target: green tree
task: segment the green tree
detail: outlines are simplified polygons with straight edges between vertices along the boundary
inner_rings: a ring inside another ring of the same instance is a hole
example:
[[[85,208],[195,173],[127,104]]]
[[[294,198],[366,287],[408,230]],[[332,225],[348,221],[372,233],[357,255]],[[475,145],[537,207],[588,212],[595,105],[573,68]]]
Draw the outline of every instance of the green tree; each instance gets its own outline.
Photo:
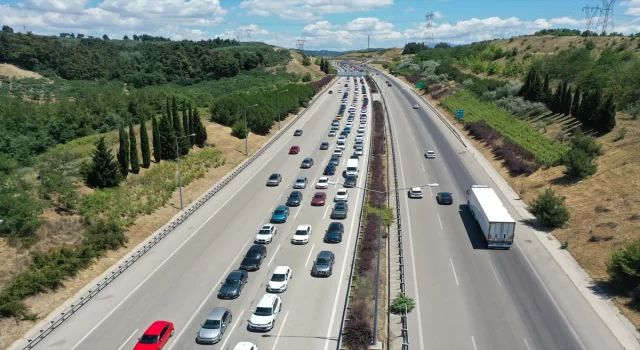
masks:
[[[563,172],[565,176],[577,180],[581,180],[596,173],[597,169],[597,166],[594,162],[593,156],[589,155],[583,150],[579,148],[571,148],[563,158],[563,163],[566,167]]]
[[[128,176],[130,161],[130,156],[129,151],[130,153],[129,141],[128,136],[125,130],[123,125],[120,125],[119,132],[119,140],[118,159],[121,169],[121,174],[124,179]]]
[[[33,238],[37,230],[40,226],[39,216],[42,212],[42,205],[32,194],[27,188],[21,184],[17,186],[12,186],[6,183],[0,187],[0,216],[4,221],[0,226],[0,235],[12,238]],[[12,179],[11,182],[21,183],[21,179]]]
[[[567,87],[562,100],[563,102],[562,111],[565,116],[567,116],[570,114],[572,105],[572,87],[567,84]]]
[[[577,131],[571,139],[569,144],[572,149],[575,148],[580,149],[586,153],[590,157],[594,158],[600,156],[604,154],[601,144],[597,143],[593,137],[586,135],[579,129]]]
[[[49,169],[41,172],[41,176],[40,197],[49,201],[57,210],[70,211],[77,208],[78,200],[79,198],[76,185],[71,178],[62,171],[55,169]]]
[[[596,113],[596,119],[593,126],[595,130],[601,134],[606,134],[610,132],[615,128],[616,124],[616,105],[614,101],[613,95],[609,95],[604,102],[604,103],[599,106]]]
[[[190,101],[189,103],[185,109],[186,114],[188,123],[187,124],[188,130],[188,134],[193,134],[195,133],[195,129],[193,126],[194,124],[192,120],[193,116],[193,111],[192,106]],[[195,136],[191,136],[188,140],[191,147],[195,146]]]
[[[576,118],[578,118],[580,107],[580,101],[581,95],[580,88],[578,85],[573,96],[571,109],[570,114]]]
[[[117,187],[122,180],[121,168],[114,158],[112,152],[107,145],[104,137],[100,137],[96,143],[96,147],[93,154],[91,164],[87,176],[87,183],[91,186],[99,188]]]
[[[161,148],[162,150],[161,143],[161,138],[160,133],[159,124],[156,117],[155,116],[151,116],[152,122],[152,128],[153,146],[154,162],[159,163],[162,159]]]
[[[150,150],[148,134],[146,116],[144,112],[140,117],[141,118],[140,131],[141,152],[142,158],[142,168],[150,168]],[[154,138],[155,140],[155,133]]]
[[[552,98],[553,93],[552,92],[550,85],[549,75],[547,74],[546,73],[542,87],[542,97],[540,101],[538,101],[548,105]]]
[[[561,113],[563,87],[563,83],[558,83],[558,85],[555,90],[551,101],[549,106],[551,110],[555,113]]]
[[[171,124],[171,120],[167,114],[164,112],[162,118],[160,119],[159,128],[160,152],[162,159],[167,160],[172,160],[176,159],[176,138],[173,125]]]
[[[193,121],[195,129],[195,143],[199,148],[203,148],[208,138],[208,134],[205,126],[203,125],[197,108],[194,108],[194,116]]]
[[[129,156],[131,168],[132,173],[138,174],[140,170],[140,166],[138,156],[137,145],[137,141],[134,128],[133,123],[129,123]]]
[[[178,103],[175,95],[172,99],[172,115],[174,134],[177,140],[179,147],[179,151],[181,156],[188,155],[190,147],[189,140],[182,136],[185,136],[183,125],[178,109]]]
[[[531,88],[532,83],[535,72],[535,68],[531,67],[528,73],[524,83],[516,95],[524,98],[528,98],[527,97]]]
[[[389,310],[392,314],[400,315],[411,312],[415,307],[415,301],[411,298],[407,296],[403,293],[399,293],[394,299],[391,304]]]
[[[570,215],[568,208],[564,204],[566,197],[557,196],[552,189],[547,189],[542,193],[531,203],[530,212],[543,224],[550,227],[555,228],[563,227],[568,222]]]
[[[184,134],[186,135],[190,135],[192,133],[191,130],[190,116],[185,99],[182,102],[182,118]],[[192,145],[191,142],[191,137],[190,137],[186,139],[186,141],[189,145],[190,149]]]
[[[640,285],[640,239],[635,240],[627,243],[621,248],[615,249],[608,264],[607,268],[612,280],[625,289],[630,290]]]
[[[240,139],[243,139],[247,137],[247,130],[248,132],[247,126],[245,123],[244,119],[239,118],[233,125],[232,128],[232,135]]]

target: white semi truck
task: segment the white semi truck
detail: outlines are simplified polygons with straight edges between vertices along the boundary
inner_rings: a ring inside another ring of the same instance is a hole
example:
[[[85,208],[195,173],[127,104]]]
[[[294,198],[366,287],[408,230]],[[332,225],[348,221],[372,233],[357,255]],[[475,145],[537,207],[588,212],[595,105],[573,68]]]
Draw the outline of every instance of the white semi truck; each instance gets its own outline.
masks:
[[[482,185],[473,185],[466,191],[467,195],[469,208],[474,218],[478,223],[488,243],[488,248],[498,248],[509,249],[513,243],[515,232],[515,221],[511,216],[506,208],[493,189],[488,186]]]

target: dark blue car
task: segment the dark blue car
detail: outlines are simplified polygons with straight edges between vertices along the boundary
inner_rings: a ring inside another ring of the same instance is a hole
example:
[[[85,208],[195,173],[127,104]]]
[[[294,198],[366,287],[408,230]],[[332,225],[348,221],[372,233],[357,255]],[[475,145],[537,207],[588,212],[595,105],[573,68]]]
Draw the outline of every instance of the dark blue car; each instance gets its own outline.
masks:
[[[335,175],[336,167],[335,165],[330,164],[326,166],[324,170],[323,175]]]

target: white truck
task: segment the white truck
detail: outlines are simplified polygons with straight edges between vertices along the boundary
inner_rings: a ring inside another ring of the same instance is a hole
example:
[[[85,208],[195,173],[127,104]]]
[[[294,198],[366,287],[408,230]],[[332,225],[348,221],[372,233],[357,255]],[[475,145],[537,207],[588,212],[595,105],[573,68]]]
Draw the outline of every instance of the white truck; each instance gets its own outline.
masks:
[[[506,208],[493,189],[485,185],[472,185],[467,191],[468,205],[473,217],[478,223],[488,243],[488,248],[497,248],[510,249],[514,239],[515,231],[515,221],[511,216]]]
[[[359,164],[358,159],[348,159],[346,173],[347,176],[358,176],[359,170]]]

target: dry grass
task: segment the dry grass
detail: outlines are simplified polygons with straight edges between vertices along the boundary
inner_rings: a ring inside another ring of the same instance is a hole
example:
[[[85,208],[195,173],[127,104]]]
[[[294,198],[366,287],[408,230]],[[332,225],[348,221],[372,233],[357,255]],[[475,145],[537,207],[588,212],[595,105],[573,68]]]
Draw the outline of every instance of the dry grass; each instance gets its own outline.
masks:
[[[161,227],[172,217],[179,212],[179,195],[177,190],[168,204],[149,215],[139,217],[127,231],[128,242],[127,246],[116,251],[110,251],[88,269],[82,271],[74,278],[67,280],[63,287],[55,292],[43,294],[27,299],[26,303],[39,317],[37,322],[25,321],[17,322],[13,319],[0,319],[0,348],[8,348],[11,343],[20,337],[43,318],[73,296],[87,284],[104,272],[128,253],[130,249],[141,243],[151,234]],[[231,128],[203,120],[209,134],[209,140],[215,140],[213,146],[222,151],[226,161],[223,166],[209,170],[203,178],[194,181],[183,188],[185,206],[192,202],[245,159],[245,143],[231,135]],[[41,241],[32,249],[47,250],[65,244],[75,243],[81,236],[82,228],[77,217],[60,216],[53,211],[46,211],[43,215],[43,226],[38,232]],[[0,239],[0,283],[5,282],[28,265],[28,252],[17,249],[8,245],[5,239]],[[255,153],[278,129],[276,124],[269,135],[264,136],[249,134],[249,154]],[[283,127],[291,120],[292,114],[282,121]]]
[[[305,67],[302,63],[302,56],[295,50],[290,50],[293,59],[287,64],[286,68],[286,72],[290,73],[294,73],[300,75],[304,75],[308,73],[312,75],[312,80],[317,80],[325,75],[315,63],[314,58],[310,58],[311,60],[311,65]]]
[[[528,177],[511,177],[500,161],[495,159],[490,149],[481,142],[468,138],[482,153],[502,176],[526,203],[530,203],[543,189],[549,188],[566,197],[566,204],[571,213],[571,218],[566,228],[553,230],[551,233],[561,242],[568,242],[568,250],[572,255],[594,280],[603,282],[608,279],[606,268],[612,250],[630,241],[640,239],[640,120],[633,120],[625,114],[619,113],[617,119],[617,127],[609,134],[598,138],[598,142],[602,144],[605,154],[597,160],[598,173],[578,184],[567,185],[563,180],[563,166],[540,170]],[[614,297],[613,301],[638,329],[640,327],[640,312],[629,307],[630,298]],[[467,134],[461,124],[456,122],[455,117],[443,107],[439,111],[450,120],[462,133]],[[626,136],[622,140],[617,140],[622,128],[626,128]],[[426,95],[422,95],[438,107],[440,102]],[[592,242],[592,236],[598,241]]]
[[[0,63],[0,76],[6,76],[12,78],[35,78],[39,79],[44,77],[37,73],[32,71],[24,70],[13,65],[4,63]]]

